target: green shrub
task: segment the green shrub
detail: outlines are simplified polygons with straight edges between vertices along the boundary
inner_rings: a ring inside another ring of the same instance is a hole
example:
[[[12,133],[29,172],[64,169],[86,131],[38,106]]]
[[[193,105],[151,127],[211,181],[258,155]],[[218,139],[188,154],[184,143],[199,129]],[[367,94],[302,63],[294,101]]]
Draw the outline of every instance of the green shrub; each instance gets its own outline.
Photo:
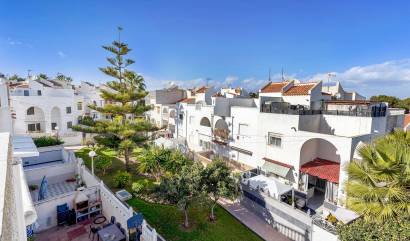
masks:
[[[132,175],[125,171],[120,171],[115,175],[114,180],[115,186],[118,188],[125,188],[129,183]]]
[[[361,240],[366,241],[393,241],[410,240],[410,217],[403,216],[397,218],[399,220],[389,219],[381,223],[373,222],[367,222],[360,218],[352,223],[345,225],[337,225],[338,236],[341,241],[357,241]]]
[[[43,137],[35,138],[34,139],[34,143],[36,146],[37,147],[44,147],[49,146],[60,145],[64,143],[64,142],[54,137],[48,136],[41,136]]]
[[[101,155],[100,155],[95,158],[95,167],[103,172],[103,175],[105,175],[106,171],[106,169],[110,168],[112,165],[112,158],[107,156]]]
[[[144,183],[142,182],[134,182],[132,185],[132,191],[136,194],[142,193],[141,192],[145,187]]]

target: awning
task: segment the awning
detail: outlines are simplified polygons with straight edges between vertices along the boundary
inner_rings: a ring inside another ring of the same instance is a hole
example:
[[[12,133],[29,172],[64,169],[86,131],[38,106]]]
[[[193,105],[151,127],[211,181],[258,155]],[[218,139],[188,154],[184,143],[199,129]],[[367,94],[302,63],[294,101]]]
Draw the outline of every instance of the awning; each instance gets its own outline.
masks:
[[[265,162],[261,168],[265,171],[268,172],[272,173],[285,178],[292,167],[293,166],[289,165],[272,160],[267,158],[262,158],[266,161]]]
[[[128,229],[135,228],[136,228],[142,225],[144,219],[142,214],[140,213],[134,213],[134,215],[130,218],[127,220],[127,227]]]
[[[317,158],[301,166],[300,171],[319,178],[335,183],[339,183],[340,163],[338,163],[331,161],[319,158]]]
[[[232,146],[231,145],[231,149],[245,154],[248,155],[252,156],[253,153],[252,152],[238,147]]]
[[[250,187],[254,189],[262,189],[272,197],[278,199],[279,199],[280,195],[287,193],[293,189],[294,188],[290,185],[285,184],[278,180],[272,177],[267,177],[263,175],[257,175],[259,176],[252,177],[248,179]]]
[[[347,224],[353,221],[359,217],[359,215],[353,211],[350,210],[342,207],[337,207],[335,211],[330,211],[331,214],[335,216],[337,220],[341,221],[343,224]]]

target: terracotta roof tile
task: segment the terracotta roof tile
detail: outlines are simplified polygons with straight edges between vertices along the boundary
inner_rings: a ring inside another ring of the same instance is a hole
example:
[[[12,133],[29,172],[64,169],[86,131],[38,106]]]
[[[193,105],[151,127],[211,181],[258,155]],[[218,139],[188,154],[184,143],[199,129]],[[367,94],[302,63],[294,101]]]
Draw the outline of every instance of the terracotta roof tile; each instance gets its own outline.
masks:
[[[209,88],[205,86],[201,87],[197,90],[196,89],[195,93],[205,93]]]
[[[277,93],[282,92],[282,89],[290,82],[286,82],[286,81],[284,82],[273,82],[269,83],[266,85],[261,89],[261,93]]]
[[[404,118],[404,128],[408,127],[410,124],[410,114],[406,114]]]
[[[338,163],[331,161],[319,158],[317,158],[312,161],[308,162],[301,166],[300,171],[304,173],[324,179],[334,183],[339,183],[340,163]]]
[[[187,103],[191,104],[195,103],[195,98],[186,98],[179,101],[179,102],[183,103]]]
[[[296,84],[287,90],[283,95],[288,96],[308,95],[310,94],[309,91],[317,84],[315,83],[305,83],[301,84]]]

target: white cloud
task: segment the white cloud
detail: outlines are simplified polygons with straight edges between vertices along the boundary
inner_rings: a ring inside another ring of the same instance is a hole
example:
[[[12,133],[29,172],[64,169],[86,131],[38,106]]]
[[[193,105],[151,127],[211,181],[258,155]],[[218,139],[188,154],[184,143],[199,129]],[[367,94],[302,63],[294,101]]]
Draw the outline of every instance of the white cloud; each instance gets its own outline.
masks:
[[[58,51],[57,54],[60,58],[65,58],[66,56],[66,54],[64,52],[60,51]]]
[[[347,89],[356,91],[367,96],[378,94],[387,94],[405,97],[409,96],[410,78],[410,59],[387,61],[382,63],[360,66],[354,66],[344,71],[334,72],[328,72],[332,74],[331,81],[341,81],[342,85]],[[218,80],[202,78],[198,78],[189,80],[160,80],[145,76],[147,85],[149,89],[155,89],[167,87],[171,83],[186,88],[198,87],[207,83],[217,88],[229,86],[236,87],[240,86],[250,91],[257,91],[268,82],[268,79],[251,77],[245,78],[240,78],[234,75],[229,75],[222,80]],[[326,85],[328,77],[328,73],[319,73],[308,76],[298,73],[285,73],[285,79],[299,79],[303,81],[315,81],[322,80]],[[271,75],[271,81],[281,81],[282,77],[281,73],[275,73]]]
[[[357,85],[373,83],[406,83],[410,83],[410,59],[404,59],[400,60],[387,61],[382,63],[363,66],[355,66],[348,69],[342,72],[330,72],[335,76],[331,79],[342,81],[352,85]],[[327,73],[320,73],[308,78],[314,80],[327,80]]]

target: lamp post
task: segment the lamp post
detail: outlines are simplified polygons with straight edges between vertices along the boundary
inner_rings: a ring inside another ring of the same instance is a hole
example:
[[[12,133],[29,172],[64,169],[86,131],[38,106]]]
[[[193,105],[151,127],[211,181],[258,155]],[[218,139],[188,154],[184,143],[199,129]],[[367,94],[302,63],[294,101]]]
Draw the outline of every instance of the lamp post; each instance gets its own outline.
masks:
[[[90,158],[91,156],[91,162],[92,160],[91,165],[91,169],[93,176],[94,174],[94,158],[96,155],[95,151],[90,151],[88,154]]]
[[[58,141],[59,137],[58,135],[59,127],[58,126],[54,126],[56,127],[54,128],[56,132],[56,138]]]

